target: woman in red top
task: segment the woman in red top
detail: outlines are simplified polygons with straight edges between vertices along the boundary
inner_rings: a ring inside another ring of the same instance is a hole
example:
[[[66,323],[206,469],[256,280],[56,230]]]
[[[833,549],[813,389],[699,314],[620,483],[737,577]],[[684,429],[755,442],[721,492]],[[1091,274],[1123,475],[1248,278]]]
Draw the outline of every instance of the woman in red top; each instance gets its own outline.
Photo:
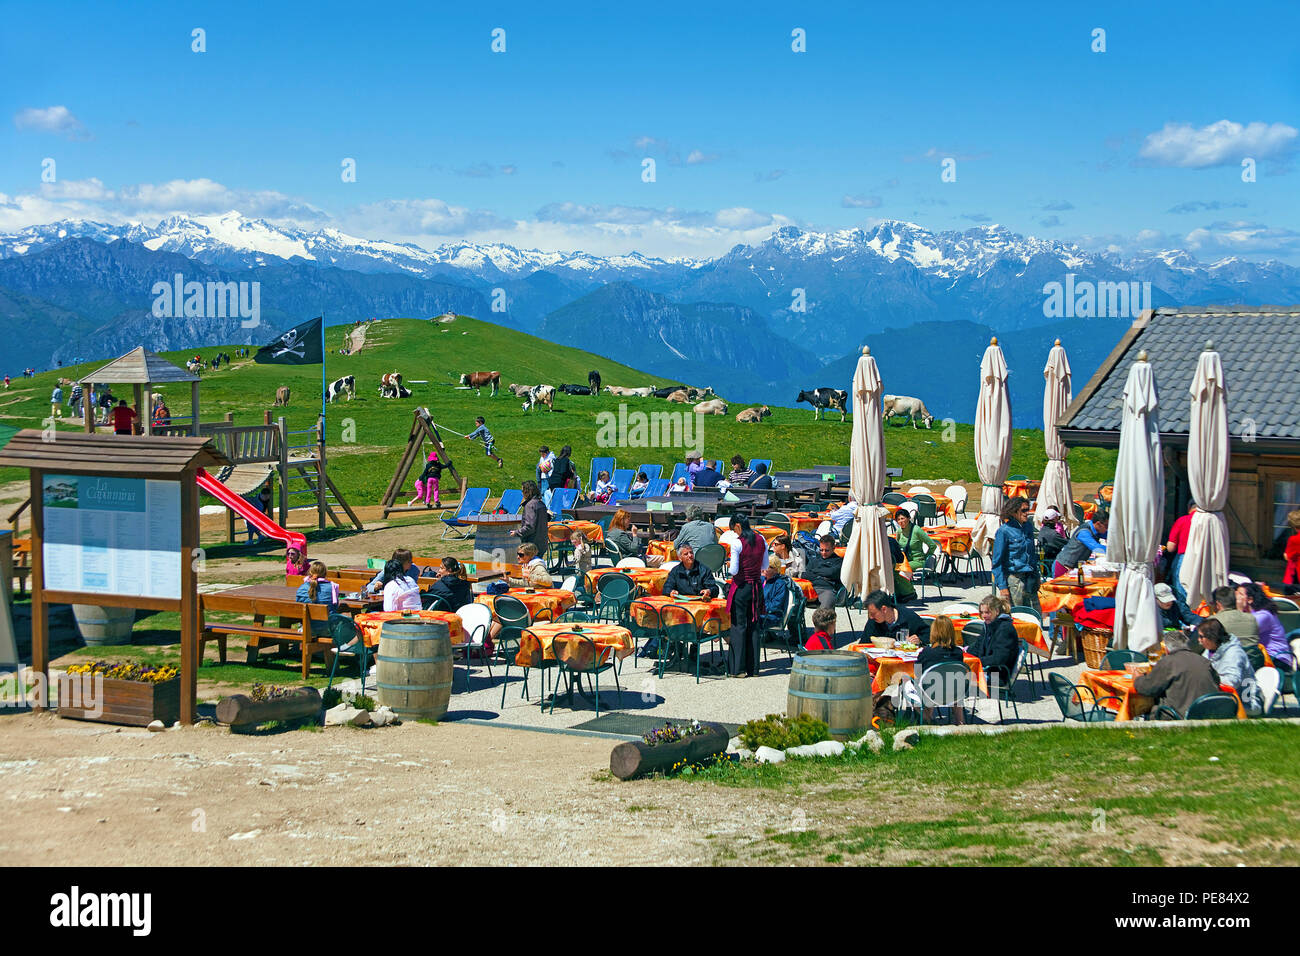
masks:
[[[1171,528],[1168,541],[1164,548],[1166,553],[1174,555],[1172,563],[1169,582],[1177,595],[1182,602],[1186,603],[1186,592],[1179,578],[1179,572],[1188,545],[1192,516],[1197,510],[1196,505],[1192,504],[1186,513],[1175,520]]]
[[[1300,592],[1300,508],[1290,512],[1287,516],[1287,521],[1292,531],[1284,550],[1284,557],[1286,562],[1283,582],[1285,594],[1295,594]]]
[[[127,406],[126,399],[120,399],[117,406],[113,409],[110,416],[115,433],[119,435],[132,435],[134,431],[134,422],[137,416],[135,411]]]
[[[729,672],[732,677],[756,676],[760,652],[761,627],[760,622],[763,606],[763,576],[768,563],[766,539],[752,530],[747,516],[736,516],[731,519],[730,530],[740,538],[732,547],[730,565],[731,580],[727,596],[727,607],[731,619]]]

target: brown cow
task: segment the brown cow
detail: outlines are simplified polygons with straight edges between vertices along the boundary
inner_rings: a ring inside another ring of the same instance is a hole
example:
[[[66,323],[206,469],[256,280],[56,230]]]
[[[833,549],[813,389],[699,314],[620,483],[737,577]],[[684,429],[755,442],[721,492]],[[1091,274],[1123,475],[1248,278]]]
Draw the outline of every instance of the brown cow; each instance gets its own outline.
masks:
[[[290,388],[287,386],[282,386],[277,388],[275,400],[273,404],[277,407],[287,407],[290,399]]]
[[[771,416],[771,409],[765,405],[758,408],[752,408],[746,409],[736,415],[736,420],[741,423],[760,423],[762,418]]]
[[[682,389],[679,389],[666,396],[666,400],[670,402],[682,403],[686,403],[690,401],[688,394],[688,392]]]
[[[490,384],[492,398],[497,395],[500,382],[500,371],[478,371],[477,372],[465,373],[460,376],[460,385],[476,389],[476,395],[481,395],[481,388]]]

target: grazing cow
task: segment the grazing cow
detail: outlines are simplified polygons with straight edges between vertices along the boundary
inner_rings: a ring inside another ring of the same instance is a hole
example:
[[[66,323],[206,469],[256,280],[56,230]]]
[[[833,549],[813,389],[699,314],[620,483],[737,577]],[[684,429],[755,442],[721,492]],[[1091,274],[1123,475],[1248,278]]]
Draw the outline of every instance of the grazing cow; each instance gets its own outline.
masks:
[[[380,396],[386,398],[403,398],[410,397],[411,393],[403,384],[403,379],[401,373],[395,371],[391,373],[383,373],[379,390]]]
[[[680,385],[674,385],[654,389],[651,394],[654,398],[664,399],[668,398],[677,391],[682,390],[686,390],[688,386]]]
[[[687,387],[688,398],[692,401],[700,401],[715,397],[715,393],[711,387],[706,387],[702,389],[698,389],[693,387]]]
[[[907,416],[914,430],[917,426],[915,420],[920,419],[927,429],[931,428],[934,417],[928,410],[923,401],[915,397],[905,396],[883,395],[882,419],[887,420],[894,416]]]
[[[828,408],[841,410],[841,422],[845,421],[847,398],[847,391],[825,387],[820,387],[809,391],[801,390],[796,400],[797,403],[806,401],[813,405],[815,414],[815,420],[820,420],[822,411]]]
[[[670,402],[683,403],[687,403],[691,400],[687,390],[683,389],[678,389],[665,397]]]
[[[326,395],[327,402],[331,403],[345,395],[349,402],[353,399],[355,392],[355,376],[349,375],[336,380],[327,386]]]
[[[561,384],[558,388],[560,392],[570,395],[578,395],[585,396],[593,394],[591,386],[586,386],[574,384]]]
[[[756,409],[752,408],[744,410],[736,416],[736,420],[741,423],[760,423],[762,418],[771,416],[771,409],[765,405]]]
[[[601,377],[598,371],[593,370],[589,371],[588,380],[589,391],[587,394],[593,395],[598,395],[601,389]]]
[[[711,400],[699,403],[694,406],[693,410],[696,414],[727,415],[728,408],[727,404],[720,399],[711,399]]]
[[[477,372],[465,373],[460,376],[460,386],[466,386],[476,389],[476,395],[481,395],[481,387],[491,385],[491,396],[495,397],[498,393],[500,381],[500,371],[478,371]]]
[[[290,400],[290,388],[287,386],[281,386],[277,388],[275,400],[273,405],[277,407],[287,407]]]
[[[526,396],[531,390],[532,386],[511,383],[507,386],[507,390],[511,392],[517,398]]]
[[[554,411],[554,398],[556,390],[553,386],[543,384],[527,388],[527,394],[523,396],[525,400],[522,407],[525,412],[530,410],[533,406],[538,404],[545,405],[549,410]]]

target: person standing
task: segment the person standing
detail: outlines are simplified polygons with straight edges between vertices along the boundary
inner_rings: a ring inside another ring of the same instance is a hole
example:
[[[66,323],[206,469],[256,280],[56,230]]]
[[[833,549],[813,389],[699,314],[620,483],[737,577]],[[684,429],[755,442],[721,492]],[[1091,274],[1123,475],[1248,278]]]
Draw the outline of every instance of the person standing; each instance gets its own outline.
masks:
[[[756,677],[760,652],[760,623],[763,606],[763,584],[764,572],[768,564],[768,550],[765,538],[752,530],[746,516],[733,516],[729,529],[740,539],[731,548],[730,569],[731,579],[727,597],[727,606],[731,621],[729,670],[731,677]]]
[[[62,418],[63,393],[62,388],[56,385],[51,394],[51,409],[50,418]]]
[[[423,501],[426,507],[441,506],[440,497],[440,477],[444,467],[436,451],[431,451],[428,456],[426,465],[415,483],[416,494],[414,498],[408,502],[408,507]]]
[[[1290,534],[1286,542],[1284,551],[1285,567],[1283,582],[1283,591],[1290,596],[1300,592],[1300,508],[1287,513],[1287,522],[1290,529]]]
[[[1038,597],[1039,571],[1038,554],[1029,501],[1022,497],[1014,497],[1007,502],[1002,511],[1003,524],[998,528],[993,545],[991,563],[995,586],[1000,597],[1014,607],[1031,607],[1042,617]]]
[[[1192,518],[1197,509],[1193,503],[1186,513],[1175,520],[1171,528],[1168,541],[1162,550],[1167,554],[1172,556],[1172,561],[1169,581],[1175,593],[1182,602],[1186,602],[1186,591],[1179,578],[1179,573],[1188,544]]]
[[[573,468],[571,460],[572,448],[568,445],[564,445],[554,459],[550,475],[550,488],[567,488],[575,486],[576,473]]]
[[[547,445],[541,445],[539,449],[539,458],[535,468],[537,484],[542,495],[543,502],[549,506],[551,490],[554,486],[551,480],[555,457]]]
[[[509,532],[510,535],[519,536],[522,542],[533,543],[536,554],[545,555],[549,546],[549,515],[536,481],[526,480],[521,483],[523,499],[520,513],[523,521],[518,528]]]
[[[112,425],[116,435],[132,435],[134,431],[134,423],[137,416],[136,412],[128,406],[125,399],[120,399],[111,414]]]

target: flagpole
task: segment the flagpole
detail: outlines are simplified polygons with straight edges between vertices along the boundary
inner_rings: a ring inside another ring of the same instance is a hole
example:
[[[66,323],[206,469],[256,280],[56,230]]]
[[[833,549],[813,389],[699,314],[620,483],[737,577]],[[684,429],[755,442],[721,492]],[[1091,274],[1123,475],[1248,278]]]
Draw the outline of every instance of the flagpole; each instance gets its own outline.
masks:
[[[326,366],[325,329],[325,321],[324,314],[322,311],[321,318],[321,329],[322,369],[321,412],[322,436],[322,442],[324,439],[324,433],[326,406],[327,377]]]

